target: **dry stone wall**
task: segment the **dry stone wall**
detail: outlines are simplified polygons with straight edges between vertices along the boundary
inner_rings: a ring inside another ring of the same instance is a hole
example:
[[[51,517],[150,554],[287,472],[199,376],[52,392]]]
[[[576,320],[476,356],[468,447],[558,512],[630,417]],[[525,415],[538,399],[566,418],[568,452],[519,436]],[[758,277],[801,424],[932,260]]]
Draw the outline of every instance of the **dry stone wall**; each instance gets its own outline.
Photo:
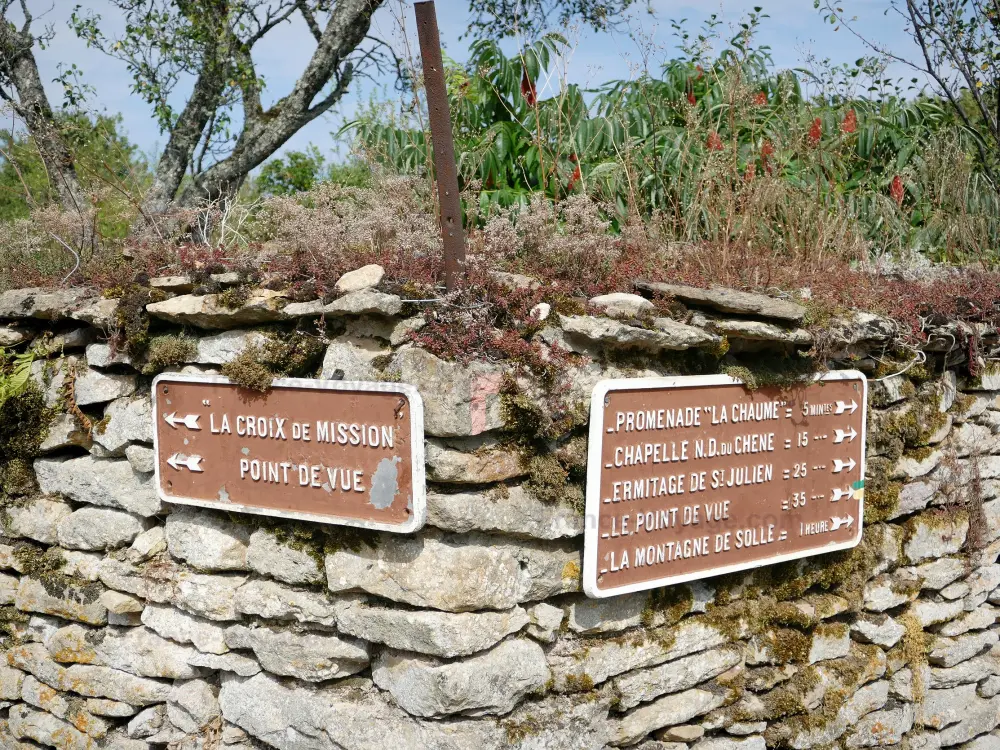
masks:
[[[420,346],[421,310],[378,287],[382,271],[370,267],[348,275],[334,301],[289,301],[277,292],[241,288],[202,294],[184,277],[158,279],[118,300],[79,290],[20,290],[0,294],[0,346],[37,351],[29,393],[5,404],[0,439],[0,747],[367,750],[371,747],[698,750],[904,746],[915,750],[1000,748],[1000,564],[1000,375],[969,376],[962,342],[996,334],[945,326],[931,332],[922,354],[895,349],[895,323],[863,313],[806,327],[806,309],[793,301],[715,290],[659,289],[677,300],[675,316],[662,318],[643,296],[617,294],[596,298],[574,312],[537,308],[536,350],[559,364],[558,376],[543,383],[508,361],[445,361]],[[871,377],[865,532],[857,549],[638,594],[591,601],[580,592],[587,398],[598,379],[724,370],[762,381],[761,361],[777,362],[778,374],[798,374],[811,346],[819,366],[861,368]],[[151,377],[162,370],[260,377],[251,365],[267,359],[326,378],[401,380],[418,386],[425,402],[428,524],[413,535],[378,534],[162,504],[153,488]],[[222,276],[215,289],[239,282]]]

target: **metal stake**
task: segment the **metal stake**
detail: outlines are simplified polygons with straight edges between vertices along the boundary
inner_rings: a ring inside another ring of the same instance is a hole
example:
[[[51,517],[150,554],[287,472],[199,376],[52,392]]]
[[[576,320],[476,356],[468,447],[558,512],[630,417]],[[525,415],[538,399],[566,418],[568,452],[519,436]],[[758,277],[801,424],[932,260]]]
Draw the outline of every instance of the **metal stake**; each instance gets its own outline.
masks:
[[[444,253],[445,284],[450,292],[460,285],[465,269],[465,240],[463,227],[451,122],[434,0],[414,3],[423,69],[424,84],[427,100],[437,182]]]

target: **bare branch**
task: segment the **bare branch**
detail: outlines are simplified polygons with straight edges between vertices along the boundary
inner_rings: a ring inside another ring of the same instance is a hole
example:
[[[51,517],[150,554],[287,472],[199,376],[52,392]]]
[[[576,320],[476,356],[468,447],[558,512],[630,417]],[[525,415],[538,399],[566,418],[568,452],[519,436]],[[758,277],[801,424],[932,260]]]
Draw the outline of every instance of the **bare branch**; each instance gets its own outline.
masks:
[[[305,0],[296,0],[296,5],[305,20],[310,31],[317,42],[320,42],[322,37],[322,30],[319,26],[312,11],[309,8]]]

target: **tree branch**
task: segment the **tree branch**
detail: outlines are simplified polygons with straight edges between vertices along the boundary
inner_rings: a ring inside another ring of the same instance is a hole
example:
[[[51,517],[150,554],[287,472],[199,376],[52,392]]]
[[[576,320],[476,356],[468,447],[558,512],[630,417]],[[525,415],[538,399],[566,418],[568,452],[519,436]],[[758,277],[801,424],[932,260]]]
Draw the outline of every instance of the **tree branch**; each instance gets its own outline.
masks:
[[[195,177],[194,182],[180,197],[179,204],[190,206],[206,200],[214,200],[237,189],[249,172],[269,157],[303,126],[325,112],[344,96],[353,74],[353,67],[347,59],[365,39],[371,24],[371,16],[384,0],[342,0],[335,5],[310,61],[288,95],[279,100],[268,110],[245,119],[242,131],[231,154]],[[313,102],[331,79],[334,83],[333,91],[319,101]]]
[[[35,41],[30,32],[29,24],[31,16],[27,13],[26,32],[19,32],[6,19],[0,20],[0,67],[12,86],[11,93],[0,88],[0,95],[12,103],[18,115],[22,118],[38,149],[42,160],[53,181],[60,202],[65,209],[78,213],[86,225],[85,208],[87,204],[74,168],[74,160],[56,127],[53,112],[44,89],[32,50]],[[16,102],[12,101],[16,90]]]
[[[305,0],[296,0],[296,5],[306,22],[309,29],[318,43],[322,38],[322,31],[317,22],[313,13],[309,8]]]

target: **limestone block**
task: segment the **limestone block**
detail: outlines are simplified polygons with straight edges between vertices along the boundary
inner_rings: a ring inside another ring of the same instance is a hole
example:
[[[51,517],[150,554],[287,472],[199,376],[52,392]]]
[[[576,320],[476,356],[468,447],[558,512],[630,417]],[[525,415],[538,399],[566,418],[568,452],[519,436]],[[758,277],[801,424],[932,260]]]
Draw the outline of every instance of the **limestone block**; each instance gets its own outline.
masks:
[[[599,685],[611,677],[637,669],[649,667],[726,644],[730,639],[702,617],[690,617],[675,625],[651,630],[643,640],[623,638],[604,640],[559,640],[548,650],[548,662],[554,677],[553,688],[558,691],[571,691],[585,684]]]
[[[95,369],[78,367],[74,382],[74,400],[79,407],[106,403],[114,400],[132,395],[136,389],[136,376],[132,374],[120,373],[105,373]]]
[[[46,646],[56,662],[86,664],[109,667],[138,676],[168,679],[186,679],[198,676],[199,672],[187,663],[194,650],[189,646],[179,644],[162,637],[146,626],[104,630],[103,638],[94,639],[91,632],[79,625],[70,625],[58,630],[47,640]]]
[[[105,588],[99,583],[78,582],[69,578],[53,580],[46,582],[26,576],[21,578],[14,605],[20,610],[26,612],[38,612],[95,625],[104,625],[107,621],[107,611],[99,599]]]
[[[241,625],[233,625],[226,632],[226,641],[229,648],[251,649],[264,669],[273,674],[293,677],[310,682],[319,682],[354,674],[366,668],[369,663],[367,644],[337,635],[308,632],[296,632],[265,627],[251,628]]]
[[[937,666],[950,667],[988,650],[1000,640],[1000,636],[996,631],[986,630],[959,636],[953,638],[939,637],[934,640],[929,656],[930,663]]]
[[[167,705],[167,716],[173,726],[188,734],[194,734],[206,727],[214,720],[221,717],[217,696],[219,690],[200,678],[174,684]]]
[[[122,350],[115,351],[110,344],[103,342],[90,343],[86,348],[86,357],[87,363],[90,367],[103,368],[111,367],[117,365],[132,366],[131,358],[126,351]]]
[[[25,677],[21,698],[27,703],[43,710],[68,723],[77,730],[96,739],[102,739],[113,725],[109,722],[92,714],[82,702],[71,700],[67,696],[40,682],[32,676]]]
[[[74,511],[59,522],[57,532],[59,544],[64,548],[83,550],[103,550],[119,548],[129,544],[150,525],[144,518],[116,509],[88,506]]]
[[[227,308],[219,302],[218,295],[183,295],[147,305],[147,312],[152,316],[172,323],[206,329],[223,330],[237,328],[244,326],[278,321],[285,318],[281,311],[284,294],[268,290],[255,290],[243,305],[235,309]]]
[[[52,494],[60,493],[76,502],[122,509],[144,517],[154,516],[162,511],[162,505],[157,497],[151,476],[136,474],[126,460],[99,460],[89,456],[69,459],[38,459],[33,463],[41,491]]]
[[[482,447],[472,452],[454,449],[446,443],[429,438],[425,444],[425,457],[428,480],[448,484],[483,484],[499,482],[525,475],[527,471],[526,464],[519,451],[496,446],[490,447]]]
[[[501,427],[503,423],[499,391],[503,372],[500,368],[483,363],[475,362],[467,366],[442,360],[424,350],[412,347],[400,349],[391,366],[399,371],[401,381],[417,386],[424,400],[425,434],[442,437],[455,437],[475,435]]]
[[[472,531],[483,531],[542,539],[554,539],[580,536],[583,532],[584,517],[579,511],[566,504],[544,502],[533,497],[520,486],[513,486],[502,492],[461,492],[445,494],[430,491],[427,498],[428,524],[445,531],[461,533]]]
[[[877,615],[863,614],[851,623],[851,633],[859,640],[866,643],[873,643],[890,649],[901,639],[905,632],[905,628],[895,620],[887,615]]]
[[[307,548],[280,541],[272,532],[265,529],[257,529],[250,537],[246,554],[248,567],[255,572],[275,578],[286,583],[297,584],[305,584],[320,583],[324,581],[323,567],[316,553]]]
[[[562,328],[566,335],[566,342],[571,350],[586,354],[592,353],[595,346],[619,349],[637,349],[653,352],[684,350],[717,342],[719,338],[701,329],[683,324],[668,318],[655,318],[655,329],[641,328],[607,318],[568,315],[562,317]]]
[[[800,323],[805,319],[806,309],[797,303],[764,295],[739,291],[721,287],[705,289],[685,285],[654,282],[636,282],[636,288],[644,291],[663,294],[689,304],[707,307],[723,312],[786,320],[795,323]]]
[[[913,518],[907,525],[908,537],[904,543],[904,553],[911,562],[919,562],[928,559],[942,557],[958,552],[964,544],[969,525],[968,517],[963,513],[945,513],[929,512]]]
[[[0,318],[20,320],[35,319],[51,321],[61,319],[69,309],[79,305],[87,298],[88,292],[82,289],[59,289],[27,288],[7,291],[0,294]]]
[[[147,474],[152,473],[155,469],[155,455],[152,448],[144,445],[136,444],[127,445],[124,451],[126,457],[134,472],[141,474]]]
[[[469,715],[506,714],[526,695],[542,689],[549,678],[549,672],[541,646],[530,640],[514,639],[505,641],[491,650],[463,660],[444,662],[432,657],[412,655],[387,649],[379,655],[372,667],[372,677],[375,684],[391,693],[397,704],[412,715],[426,717],[440,716],[462,713]]]
[[[328,304],[323,309],[323,313],[329,316],[348,315],[380,315],[389,317],[397,315],[402,311],[402,302],[400,297],[375,291],[374,289],[368,288],[350,292]]]
[[[133,443],[153,443],[153,417],[150,397],[146,395],[131,399],[125,398],[116,400],[107,406],[105,413],[106,422],[99,425],[92,432],[93,441],[103,449],[102,458],[124,456],[128,447]]]
[[[192,361],[199,364],[209,364],[220,365],[228,363],[235,359],[247,348],[251,346],[264,346],[268,339],[263,332],[249,330],[229,330],[216,334],[198,338],[195,343],[196,351]]]
[[[572,546],[528,542],[506,543],[494,538],[475,535],[447,536],[434,532],[426,532],[420,536],[403,538],[384,535],[375,549],[365,547],[358,550],[340,549],[326,556],[327,584],[333,592],[361,591],[416,606],[459,612],[480,609],[509,609],[519,603],[579,589],[580,552]],[[469,571],[472,575],[455,576],[454,570]]]
[[[278,679],[263,672],[251,678],[223,676],[219,700],[224,719],[240,727],[259,740],[281,750],[302,750],[301,738],[309,737],[309,750],[373,749],[384,746],[387,737],[398,748],[434,748],[438,750],[461,750],[502,746],[506,731],[481,721],[461,720],[446,723],[419,721],[401,709],[387,703],[367,681],[359,680],[353,685],[336,684],[311,690]]]
[[[470,655],[491,648],[503,638],[522,629],[528,622],[528,615],[520,606],[504,612],[478,612],[452,613],[424,610],[406,610],[358,601],[338,605],[337,622],[340,631],[367,641],[382,643],[396,650],[414,652],[446,658]]]
[[[39,449],[40,453],[44,454],[66,449],[79,447],[89,451],[92,445],[92,438],[90,433],[85,430],[75,415],[63,413],[56,415],[50,423],[48,432]]]
[[[382,279],[385,273],[384,268],[377,264],[369,264],[344,274],[338,279],[334,286],[337,291],[343,294],[376,287]]]
[[[194,508],[184,508],[175,511],[167,517],[166,526],[167,549],[174,558],[184,561],[201,570],[238,571],[248,569],[247,552],[250,536],[249,527],[226,520],[218,514]]]
[[[635,317],[645,314],[650,314],[656,309],[651,301],[636,294],[624,293],[612,293],[594,297],[589,300],[588,304],[611,317]]]
[[[58,543],[58,532],[59,524],[73,512],[70,505],[56,498],[34,497],[21,504],[10,504],[5,509],[6,522],[4,526],[5,536],[26,538],[50,545]]]
[[[632,671],[613,679],[611,683],[618,708],[625,711],[665,694],[684,691],[710,679],[741,663],[743,655],[737,646],[726,646],[695,654],[649,668]]]
[[[529,620],[527,631],[530,636],[545,643],[550,643],[554,641],[562,624],[564,614],[562,609],[543,602],[539,602],[527,609]]]
[[[240,613],[254,615],[271,620],[294,620],[300,622],[312,622],[331,627],[336,621],[336,608],[334,600],[328,593],[305,588],[292,587],[269,580],[249,580],[235,592],[235,608]]]
[[[980,606],[943,625],[939,630],[940,635],[951,637],[961,635],[970,631],[985,629],[995,624],[1000,611],[994,606],[990,604],[981,604]]]
[[[888,708],[870,713],[860,719],[850,732],[845,744],[849,748],[856,748],[891,745],[895,745],[901,742],[903,738],[913,727],[915,711],[912,704],[902,704],[892,708]]]
[[[612,744],[617,745],[626,745],[634,743],[651,732],[663,727],[680,724],[723,705],[725,701],[724,691],[714,691],[697,688],[660,698],[637,708],[622,717],[618,722]]]

